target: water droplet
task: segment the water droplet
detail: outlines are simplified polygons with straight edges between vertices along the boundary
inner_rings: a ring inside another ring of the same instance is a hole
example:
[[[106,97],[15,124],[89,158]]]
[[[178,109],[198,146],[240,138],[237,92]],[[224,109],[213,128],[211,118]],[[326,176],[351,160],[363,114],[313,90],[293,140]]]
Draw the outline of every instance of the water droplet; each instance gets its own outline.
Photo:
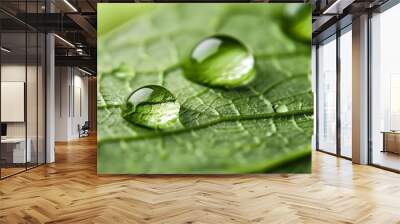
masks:
[[[283,113],[288,112],[288,107],[285,105],[279,105],[277,104],[273,106],[273,107],[275,111],[275,112],[279,113]]]
[[[286,32],[293,37],[302,41],[310,42],[312,35],[312,10],[310,5],[306,4],[289,4],[286,8],[284,13],[286,20],[286,29],[285,27]]]
[[[241,42],[235,38],[224,35],[216,35],[214,36],[208,37],[199,42],[192,51],[188,62],[184,67],[186,76],[193,81],[206,85],[219,87],[232,88],[242,86],[247,84],[253,80],[255,76],[254,62],[254,58],[250,50]]]
[[[161,86],[153,85],[149,85],[140,88],[131,93],[127,99],[125,107],[123,109],[122,115],[126,120],[135,124],[151,128],[158,129],[170,128],[178,124],[179,120],[179,114],[180,104],[176,100],[175,96],[169,91],[165,88]]]

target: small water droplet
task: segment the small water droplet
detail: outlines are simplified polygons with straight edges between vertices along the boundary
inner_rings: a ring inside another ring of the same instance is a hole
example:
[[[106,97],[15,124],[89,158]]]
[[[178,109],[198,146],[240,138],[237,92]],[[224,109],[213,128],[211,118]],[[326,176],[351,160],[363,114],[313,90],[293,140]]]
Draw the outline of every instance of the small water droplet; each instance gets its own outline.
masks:
[[[156,129],[160,129],[169,128],[175,126],[179,121],[179,116],[180,104],[176,100],[175,96],[169,91],[165,88],[161,86],[153,85],[149,85],[140,88],[131,93],[127,99],[125,107],[123,109],[122,115],[126,120],[135,124],[147,127]]]
[[[216,35],[205,38],[196,45],[192,51],[189,60],[185,66],[185,75],[191,80],[205,85],[229,88],[233,88],[245,85],[252,81],[255,77],[254,58],[250,50],[240,41],[232,37],[224,35]]]
[[[287,106],[283,104],[284,105],[281,105],[277,104],[273,106],[275,112],[279,113],[283,113],[288,112],[288,108]]]

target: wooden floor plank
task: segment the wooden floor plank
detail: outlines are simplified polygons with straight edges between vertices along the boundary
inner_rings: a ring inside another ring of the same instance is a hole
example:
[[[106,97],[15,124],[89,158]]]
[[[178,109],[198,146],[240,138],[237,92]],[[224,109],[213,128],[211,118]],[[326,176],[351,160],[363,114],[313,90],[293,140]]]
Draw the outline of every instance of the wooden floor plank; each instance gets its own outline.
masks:
[[[144,175],[98,176],[96,172],[96,137],[89,137],[75,142],[56,144],[56,163],[40,167],[0,181],[0,223],[212,223],[400,223],[400,175],[368,166],[355,165],[348,161],[318,152],[313,152],[313,173],[297,175],[210,175],[148,176]]]

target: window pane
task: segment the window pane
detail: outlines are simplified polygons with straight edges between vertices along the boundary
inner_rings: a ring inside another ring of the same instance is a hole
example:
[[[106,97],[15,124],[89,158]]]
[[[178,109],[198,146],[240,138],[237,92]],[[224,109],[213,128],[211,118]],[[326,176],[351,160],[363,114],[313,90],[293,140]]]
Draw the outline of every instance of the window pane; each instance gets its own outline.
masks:
[[[371,119],[372,123],[371,127],[372,139],[372,163],[393,169],[400,170],[400,113],[399,109],[400,83],[400,66],[398,54],[400,51],[399,39],[400,41],[400,33],[397,28],[400,20],[400,5],[397,5],[392,8],[380,14],[374,15],[372,19],[372,53],[371,102]]]
[[[341,148],[341,155],[351,158],[352,156],[352,35],[351,30],[341,35],[340,40],[340,70],[341,68],[340,77],[340,107],[341,135]]]
[[[332,37],[332,40],[319,46],[318,51],[318,116],[319,114],[318,123],[318,135],[319,139],[318,144],[319,149],[327,152],[336,153],[336,44],[335,37]]]

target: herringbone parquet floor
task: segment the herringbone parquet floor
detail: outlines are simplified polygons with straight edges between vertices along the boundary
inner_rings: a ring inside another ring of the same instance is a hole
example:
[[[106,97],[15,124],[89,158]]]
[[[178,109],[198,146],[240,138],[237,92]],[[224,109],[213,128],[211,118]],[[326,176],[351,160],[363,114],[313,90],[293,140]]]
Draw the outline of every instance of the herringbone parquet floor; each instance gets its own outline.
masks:
[[[159,223],[216,223],[369,223],[373,224],[400,223],[400,175],[371,167],[352,165],[351,162],[318,152],[313,153],[313,175],[258,175],[222,176],[96,176],[96,145],[95,138],[91,137],[80,141],[57,145],[57,163],[40,167],[7,179],[0,181],[0,223]]]

